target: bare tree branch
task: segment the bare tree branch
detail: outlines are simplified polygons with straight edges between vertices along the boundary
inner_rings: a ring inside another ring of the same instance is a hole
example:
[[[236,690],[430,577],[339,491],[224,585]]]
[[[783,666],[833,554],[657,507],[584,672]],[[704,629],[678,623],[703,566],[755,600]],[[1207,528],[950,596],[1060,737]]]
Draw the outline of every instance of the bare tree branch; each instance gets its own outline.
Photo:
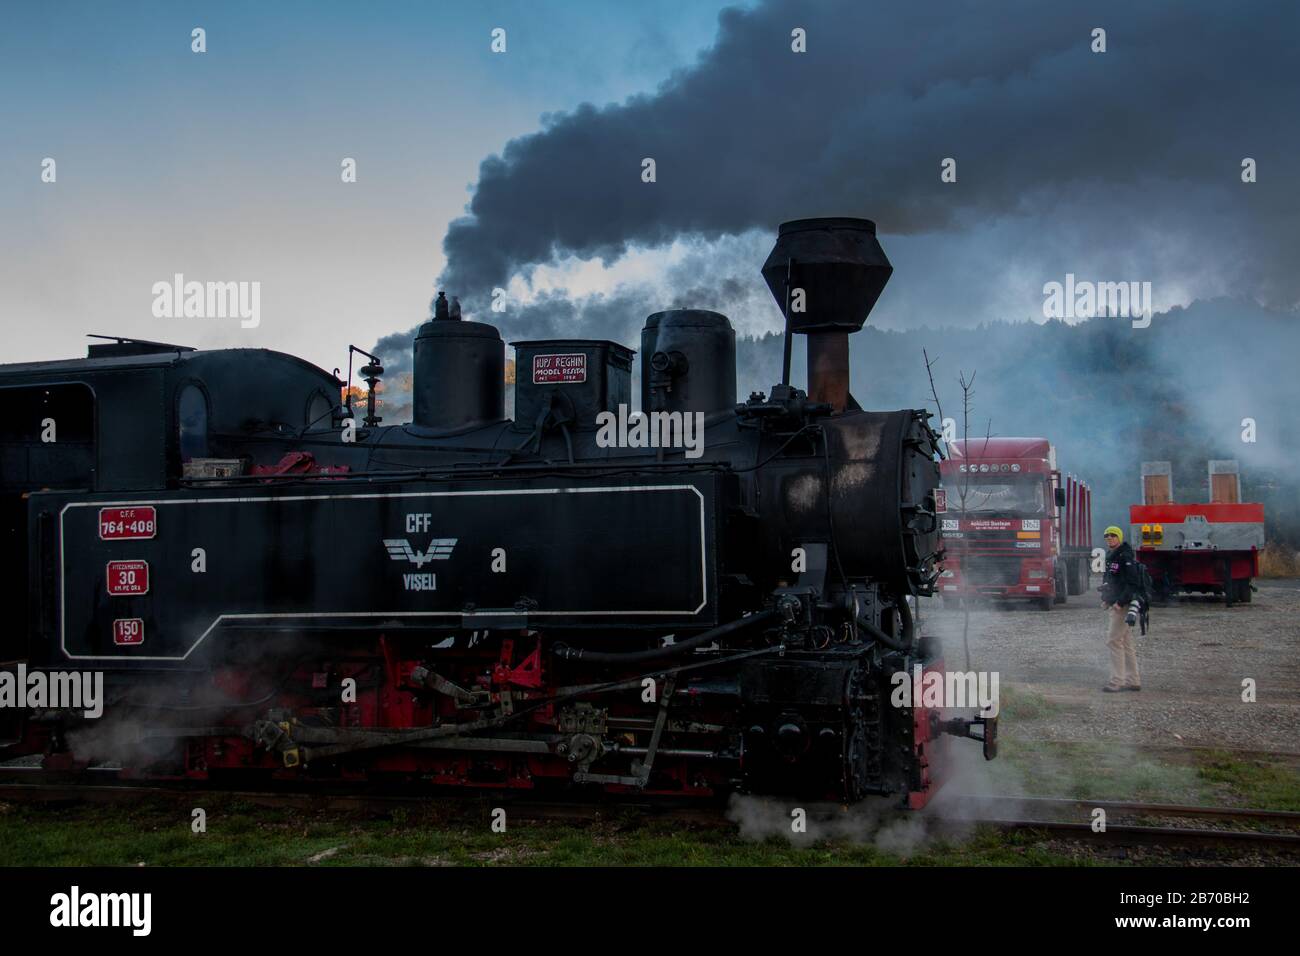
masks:
[[[941,441],[943,440],[944,420],[941,403],[937,393],[932,370],[934,364],[937,360],[931,361],[928,357],[927,351],[923,347],[923,356],[932,394],[940,419],[940,435]],[[945,457],[950,457],[945,440],[943,452]]]

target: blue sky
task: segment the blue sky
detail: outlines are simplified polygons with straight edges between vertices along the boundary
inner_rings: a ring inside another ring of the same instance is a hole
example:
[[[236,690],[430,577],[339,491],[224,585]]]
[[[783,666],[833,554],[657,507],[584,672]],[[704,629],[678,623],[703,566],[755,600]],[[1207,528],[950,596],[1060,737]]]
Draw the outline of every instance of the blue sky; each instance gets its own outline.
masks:
[[[0,317],[6,332],[5,362],[81,354],[86,332],[106,332],[206,346],[272,347],[295,352],[330,368],[342,360],[349,340],[366,347],[383,333],[421,320],[443,262],[441,244],[447,222],[462,213],[481,161],[514,137],[536,130],[543,114],[647,92],[711,44],[721,3],[679,0],[533,3],[6,3],[0,10]],[[178,272],[197,280],[260,280],[263,322],[249,331],[219,320],[158,320],[151,315],[151,285]],[[358,182],[340,183],[342,157],[357,159]],[[490,31],[507,30],[507,53],[490,52]],[[191,53],[191,29],[206,29],[207,53]],[[41,161],[55,158],[57,182],[41,183]]]

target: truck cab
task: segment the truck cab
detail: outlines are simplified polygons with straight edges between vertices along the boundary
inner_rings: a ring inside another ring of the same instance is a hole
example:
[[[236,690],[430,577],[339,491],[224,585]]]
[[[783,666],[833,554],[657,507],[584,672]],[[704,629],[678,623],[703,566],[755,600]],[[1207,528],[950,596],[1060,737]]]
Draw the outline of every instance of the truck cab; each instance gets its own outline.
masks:
[[[939,590],[947,603],[977,597],[1005,600],[1029,600],[1046,610],[1087,589],[1089,569],[1090,490],[1082,482],[1057,470],[1055,449],[1046,438],[986,438],[949,442],[949,459],[941,463],[942,496],[940,519],[945,551]]]

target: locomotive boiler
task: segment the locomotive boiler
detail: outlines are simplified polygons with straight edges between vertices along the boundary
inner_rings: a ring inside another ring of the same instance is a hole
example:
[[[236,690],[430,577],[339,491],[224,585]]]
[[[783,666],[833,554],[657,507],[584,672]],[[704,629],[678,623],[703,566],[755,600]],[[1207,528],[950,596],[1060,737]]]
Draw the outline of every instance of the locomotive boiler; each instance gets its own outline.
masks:
[[[514,418],[504,416],[504,342],[494,325],[467,319],[441,293],[414,343],[412,422],[382,424],[373,402],[380,358],[360,370],[372,389],[365,415],[340,399],[340,378],[291,356],[264,350],[201,350],[130,340],[91,345],[88,359],[0,366],[0,394],[10,412],[0,482],[5,549],[19,565],[3,581],[20,623],[0,634],[0,660],[32,673],[103,672],[104,714],[95,720],[65,706],[0,709],[0,758],[42,753],[45,767],[74,770],[109,761],[125,776],[216,781],[400,781],[439,786],[534,790],[582,788],[686,796],[743,792],[853,801],[878,793],[917,808],[934,792],[940,735],[972,737],[994,753],[996,718],[891,701],[894,675],[943,669],[937,645],[918,628],[916,606],[938,579],[937,440],[924,410],[863,411],[849,389],[849,336],[862,327],[892,271],[867,219],[814,219],[784,223],[762,273],[787,318],[783,382],[737,401],[734,329],[721,313],[686,309],[651,314],[640,339],[640,441],[612,440],[608,423],[631,408],[633,351],[611,340],[517,341]],[[790,386],[791,335],[807,336],[808,391]],[[695,423],[699,431],[691,448],[675,440]]]

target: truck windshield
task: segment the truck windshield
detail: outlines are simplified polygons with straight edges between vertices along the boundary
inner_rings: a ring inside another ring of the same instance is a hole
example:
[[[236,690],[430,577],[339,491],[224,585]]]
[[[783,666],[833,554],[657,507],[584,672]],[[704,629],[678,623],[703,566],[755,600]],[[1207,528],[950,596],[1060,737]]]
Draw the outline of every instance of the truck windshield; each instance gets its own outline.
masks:
[[[1045,484],[1041,477],[1029,476],[1015,478],[1003,476],[972,476],[968,484],[962,476],[951,476],[951,486],[948,490],[948,508],[949,512],[962,510],[962,493],[965,492],[964,511],[971,513],[998,513],[1043,514],[1045,503]]]

